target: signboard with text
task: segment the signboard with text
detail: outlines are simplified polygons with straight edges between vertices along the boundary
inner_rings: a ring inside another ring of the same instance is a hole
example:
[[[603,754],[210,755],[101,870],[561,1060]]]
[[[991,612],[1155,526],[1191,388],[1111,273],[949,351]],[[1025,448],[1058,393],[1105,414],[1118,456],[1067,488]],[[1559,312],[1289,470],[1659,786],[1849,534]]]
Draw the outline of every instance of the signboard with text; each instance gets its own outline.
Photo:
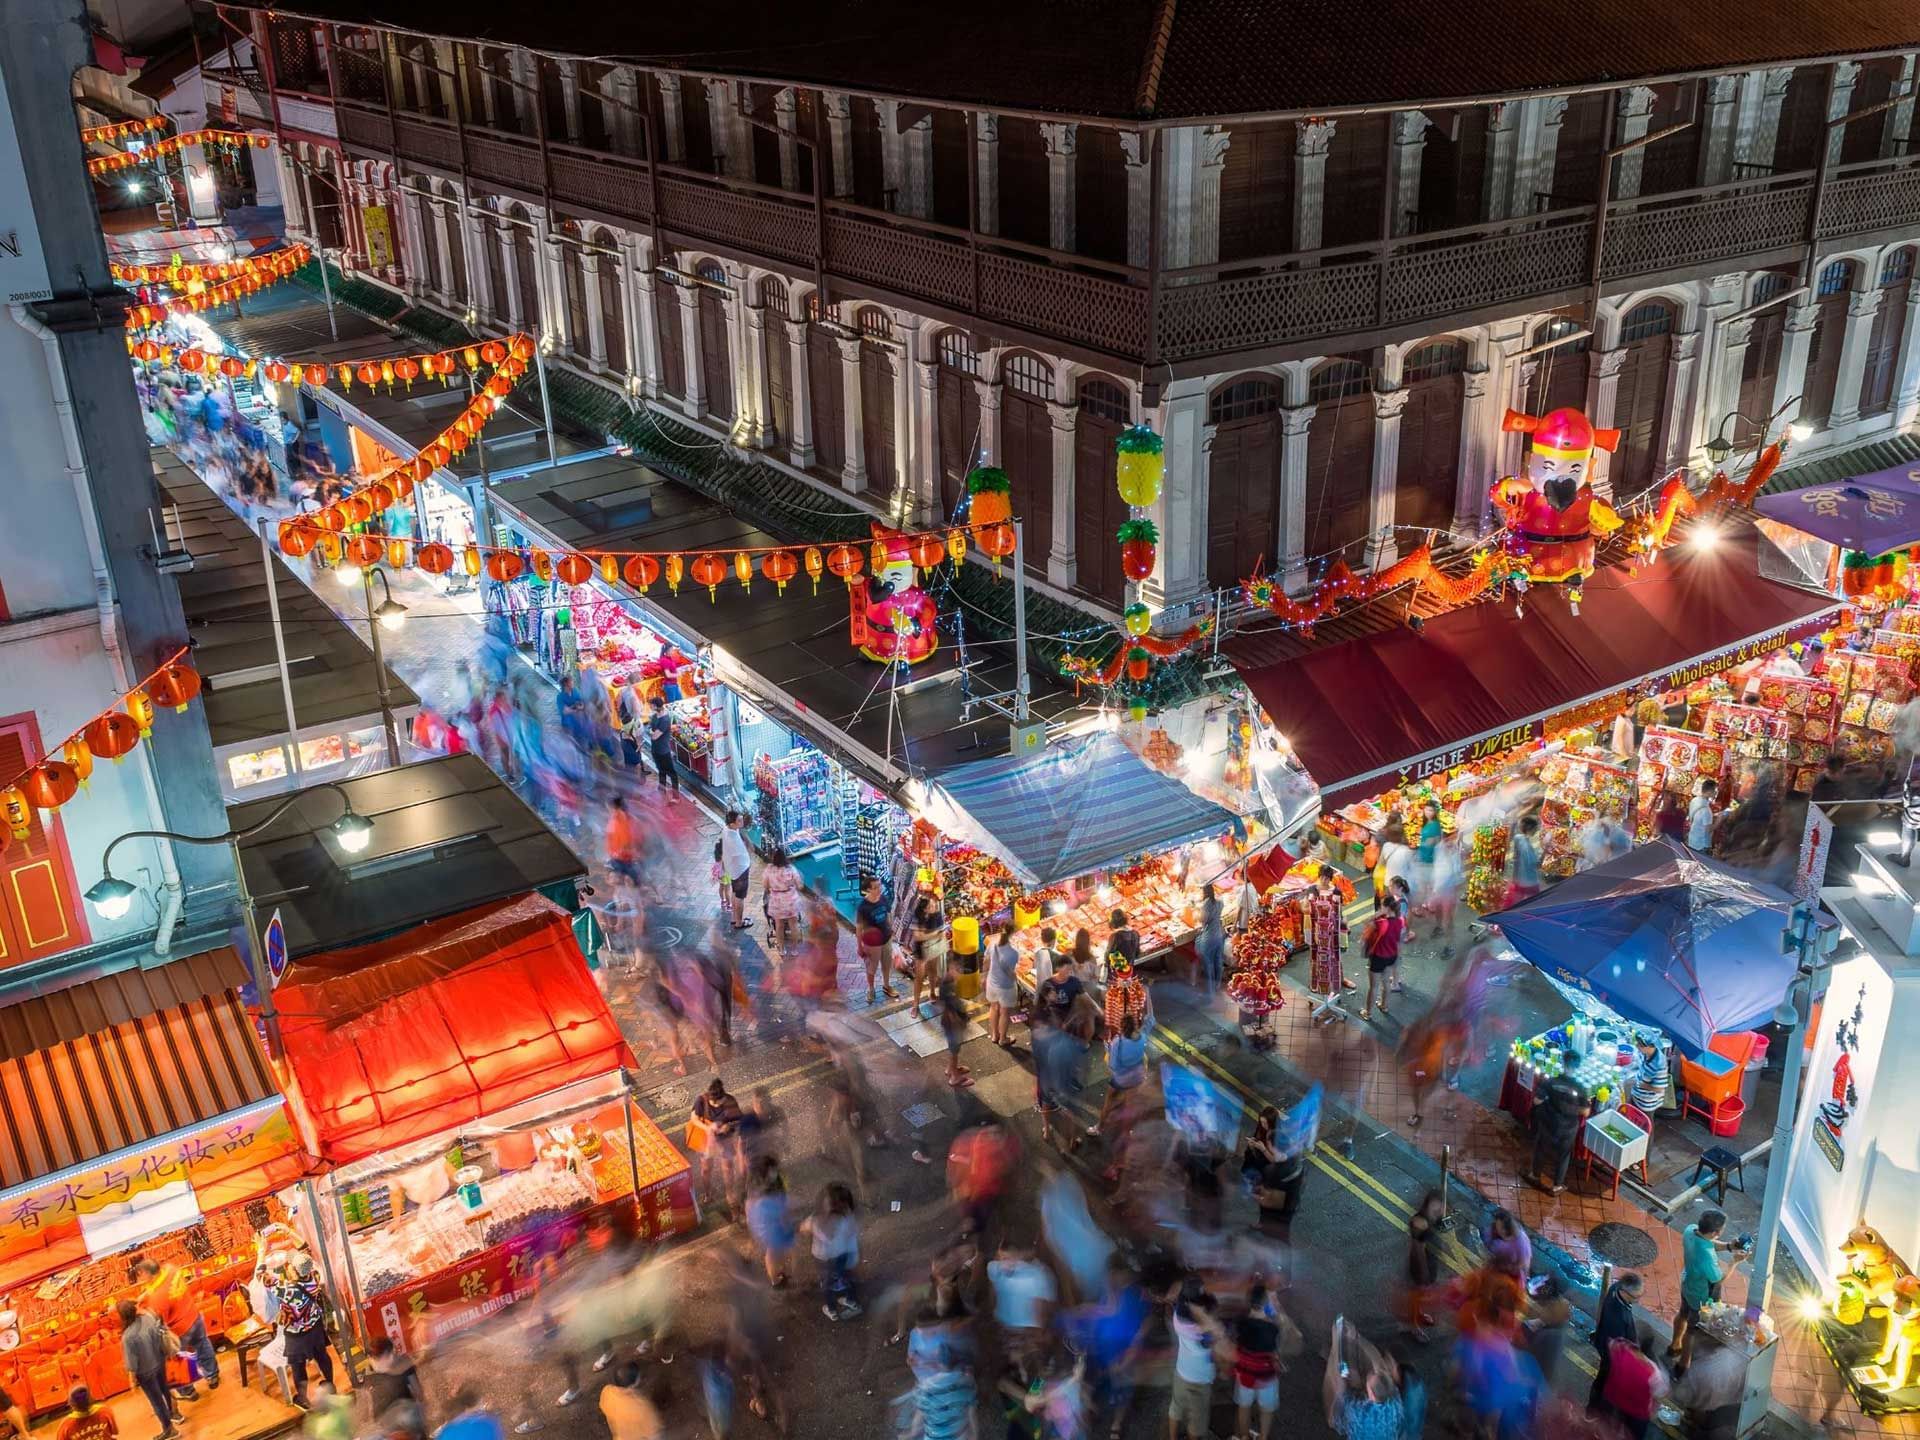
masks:
[[[25,174],[24,163],[3,76],[0,76],[0,295],[7,304],[40,302],[51,299],[50,279]]]

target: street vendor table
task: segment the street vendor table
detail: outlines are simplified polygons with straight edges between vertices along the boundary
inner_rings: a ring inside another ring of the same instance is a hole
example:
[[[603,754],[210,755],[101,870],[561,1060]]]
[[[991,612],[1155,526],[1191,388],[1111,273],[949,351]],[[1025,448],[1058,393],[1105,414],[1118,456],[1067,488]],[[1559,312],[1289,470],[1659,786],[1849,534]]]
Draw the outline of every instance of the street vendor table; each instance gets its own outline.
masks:
[[[1503,1076],[1500,1107],[1528,1124],[1539,1087],[1555,1074],[1566,1074],[1582,1087],[1596,1111],[1617,1106],[1631,1082],[1633,1065],[1619,1066],[1615,1052],[1602,1047],[1569,1069],[1563,1064],[1564,1044],[1548,1042],[1548,1037],[1564,1033],[1557,1029],[1514,1044]]]

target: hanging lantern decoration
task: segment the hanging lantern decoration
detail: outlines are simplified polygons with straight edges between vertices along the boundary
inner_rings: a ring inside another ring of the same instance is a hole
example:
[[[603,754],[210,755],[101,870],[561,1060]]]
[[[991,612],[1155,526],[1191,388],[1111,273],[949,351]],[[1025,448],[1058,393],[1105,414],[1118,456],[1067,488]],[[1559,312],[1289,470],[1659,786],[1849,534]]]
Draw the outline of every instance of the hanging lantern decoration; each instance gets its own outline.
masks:
[[[827,568],[851,588],[861,575],[862,567],[862,558],[859,551],[852,546],[843,543],[834,547],[826,557]]]
[[[336,532],[322,530],[318,552],[327,567],[339,564],[342,554],[342,537]]]
[[[278,544],[283,554],[297,558],[307,555],[318,541],[320,533],[319,528],[306,519],[296,518],[281,521],[278,527]]]
[[[380,513],[392,507],[396,502],[396,497],[392,487],[383,482],[378,481],[365,489],[362,494],[372,513]]]
[[[970,499],[968,517],[973,524],[980,525],[998,524],[1012,518],[1010,491],[1010,479],[1005,471],[999,467],[981,466],[971,470],[967,482],[967,492]]]
[[[717,554],[705,553],[696,557],[690,567],[690,573],[696,582],[708,588],[711,600],[717,603],[717,585],[727,577],[727,565]]]
[[[1125,665],[1126,676],[1131,680],[1137,682],[1146,680],[1150,672],[1151,658],[1149,652],[1137,645],[1128,650]]]
[[[526,567],[518,553],[510,550],[494,550],[486,558],[485,567],[488,577],[501,584],[506,584],[520,577]]]
[[[304,378],[307,384],[317,387],[325,387],[329,373],[326,364],[316,363],[309,363],[304,370]]]
[[[471,577],[477,577],[480,573],[482,566],[482,557],[477,545],[469,544],[464,549],[462,558],[465,571]]]
[[[422,374],[422,365],[411,357],[404,357],[393,365],[394,374],[403,381],[409,391],[413,380]]]
[[[75,736],[65,743],[62,750],[62,758],[74,771],[83,790],[90,788],[90,779],[94,766],[94,758],[91,749],[82,738]]]
[[[337,533],[345,529],[348,522],[340,507],[331,505],[317,511],[312,517],[313,523],[324,531]]]
[[[1117,454],[1116,473],[1119,494],[1128,505],[1141,509],[1153,505],[1159,497],[1164,475],[1164,441],[1149,425],[1134,425],[1122,432],[1116,443]]]
[[[0,818],[4,818],[14,839],[26,839],[30,832],[32,820],[32,809],[25,795],[19,786],[9,786],[0,791]]]
[[[941,537],[935,534],[923,534],[914,538],[909,545],[909,557],[916,568],[924,572],[930,571],[947,558],[946,546]]]
[[[602,553],[599,558],[599,565],[602,580],[609,585],[618,584],[620,577],[620,567],[618,559],[615,555]]]
[[[363,361],[354,373],[356,378],[363,384],[370,387],[376,384],[381,377],[380,368],[371,361]]]
[[[429,542],[421,547],[416,560],[421,569],[432,575],[442,575],[450,571],[454,562],[454,556],[450,547],[440,542]]]
[[[468,346],[462,351],[462,358],[470,372],[478,369],[480,362],[480,353],[476,347]]]
[[[207,358],[204,352],[196,348],[190,348],[181,352],[177,358],[180,368],[190,373],[197,373],[202,371],[206,363]]]
[[[289,367],[282,362],[275,360],[267,363],[264,368],[266,378],[271,382],[277,384],[282,383],[288,379],[291,373]]]
[[[357,534],[346,539],[344,553],[349,562],[363,569],[373,568],[379,566],[384,554],[384,547],[381,537],[369,534]]]
[[[623,571],[625,582],[643,594],[647,593],[652,585],[660,579],[662,569],[659,562],[653,555],[637,554],[627,558]]]
[[[364,495],[356,493],[348,496],[337,502],[336,508],[342,516],[347,526],[364,525],[373,515],[373,507]]]
[[[447,465],[451,458],[451,452],[445,444],[437,442],[429,446],[423,453],[424,458],[429,462],[430,470],[438,469]]]
[[[671,592],[677,595],[680,584],[686,572],[686,563],[682,555],[675,553],[667,557],[664,567],[664,576]]]
[[[487,342],[480,347],[479,356],[487,365],[498,366],[508,357],[508,349],[500,342],[495,340]]]
[[[819,547],[809,546],[804,552],[804,566],[813,583],[813,592],[817,595],[818,585],[825,569],[823,553]]]
[[[1142,582],[1151,576],[1157,559],[1158,530],[1150,520],[1137,518],[1128,520],[1118,527],[1117,538],[1120,543],[1123,572],[1128,580],[1137,583]]]
[[[1000,523],[982,527],[976,534],[976,542],[991,557],[996,568],[1001,559],[1013,555],[1017,545],[1017,539],[1012,523]]]
[[[876,576],[883,574],[891,563],[888,546],[884,543],[875,540],[869,547],[869,565]]]
[[[1143,603],[1136,602],[1127,606],[1123,613],[1123,620],[1127,634],[1136,638],[1146,635],[1151,628],[1152,616],[1149,607]]]
[[[161,352],[161,347],[149,338],[136,344],[132,353],[139,359],[143,361],[153,361],[159,359]]]
[[[777,594],[783,594],[785,585],[795,578],[799,570],[799,564],[789,551],[775,551],[763,556],[760,566],[762,575],[776,585]]]
[[[593,574],[593,563],[584,555],[576,553],[570,553],[563,556],[553,565],[553,569],[563,583],[572,586],[583,585]]]
[[[962,530],[953,530],[947,537],[946,547],[948,556],[956,570],[964,563],[967,552],[968,541],[966,532]]]
[[[751,555],[744,551],[734,554],[734,569],[736,577],[744,590],[750,591],[751,582],[754,567]]]
[[[133,749],[140,737],[140,728],[130,716],[123,712],[115,710],[102,715],[89,723],[82,732],[82,737],[95,756],[108,758],[117,762]]]
[[[221,361],[221,374],[230,379],[242,378],[247,367],[243,361],[236,357],[228,356]]]
[[[151,736],[154,713],[154,704],[144,688],[136,688],[127,694],[124,701],[127,713],[136,725],[139,738],[146,739]]]
[[[390,538],[386,544],[386,564],[395,571],[405,570],[409,561],[409,542],[401,538]]]
[[[79,777],[72,768],[60,760],[46,760],[23,776],[20,788],[29,805],[36,810],[55,813],[72,798],[79,788]]]
[[[531,567],[535,578],[544,584],[551,583],[554,574],[552,557],[546,552],[537,549],[532,552]]]

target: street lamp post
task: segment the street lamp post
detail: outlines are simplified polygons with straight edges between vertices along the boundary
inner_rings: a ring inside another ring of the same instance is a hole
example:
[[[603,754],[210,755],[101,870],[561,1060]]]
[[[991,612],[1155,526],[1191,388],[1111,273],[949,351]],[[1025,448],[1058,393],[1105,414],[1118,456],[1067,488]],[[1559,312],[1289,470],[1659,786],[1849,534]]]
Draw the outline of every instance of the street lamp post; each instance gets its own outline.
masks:
[[[133,885],[112,875],[110,860],[116,847],[129,840],[148,838],[195,845],[226,845],[230,850],[249,951],[248,964],[259,1001],[270,1059],[278,1060],[282,1053],[278,1013],[272,1001],[272,977],[267,973],[253,898],[245,876],[239,843],[267,829],[310,792],[303,791],[287,798],[256,825],[211,836],[199,836],[166,830],[137,830],[120,835],[108,844],[101,860],[102,878],[86,891],[84,899],[103,919],[112,920],[125,916],[137,892]],[[356,812],[347,791],[337,783],[323,782],[312,788],[332,791],[341,801],[342,813],[329,827],[341,849],[351,855],[365,850],[371,839],[374,823]]]
[[[398,630],[405,622],[408,608],[393,599],[389,582],[384,571],[376,568],[363,571],[363,586],[378,696],[389,766],[397,768],[401,763],[397,724],[393,711],[381,635],[382,630]],[[376,607],[373,598],[373,585],[377,575],[384,597]]]

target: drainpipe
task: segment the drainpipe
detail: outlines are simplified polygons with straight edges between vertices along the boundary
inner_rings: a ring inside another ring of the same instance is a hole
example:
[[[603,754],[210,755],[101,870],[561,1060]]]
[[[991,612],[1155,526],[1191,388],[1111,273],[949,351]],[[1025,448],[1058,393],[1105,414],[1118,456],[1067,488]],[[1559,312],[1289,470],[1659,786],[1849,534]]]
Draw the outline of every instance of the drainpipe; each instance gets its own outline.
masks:
[[[54,405],[65,450],[67,475],[73,486],[93,576],[99,629],[116,684],[123,692],[133,685],[117,630],[117,604],[106,560],[82,445],[74,415],[66,370],[55,334],[27,312],[25,305],[15,303],[8,307],[15,324],[41,342]],[[182,885],[170,844],[160,840],[156,844],[162,878],[158,920],[152,947],[156,956],[166,959],[182,907]],[[150,813],[159,819],[165,816],[150,760],[144,757],[139,768]]]

